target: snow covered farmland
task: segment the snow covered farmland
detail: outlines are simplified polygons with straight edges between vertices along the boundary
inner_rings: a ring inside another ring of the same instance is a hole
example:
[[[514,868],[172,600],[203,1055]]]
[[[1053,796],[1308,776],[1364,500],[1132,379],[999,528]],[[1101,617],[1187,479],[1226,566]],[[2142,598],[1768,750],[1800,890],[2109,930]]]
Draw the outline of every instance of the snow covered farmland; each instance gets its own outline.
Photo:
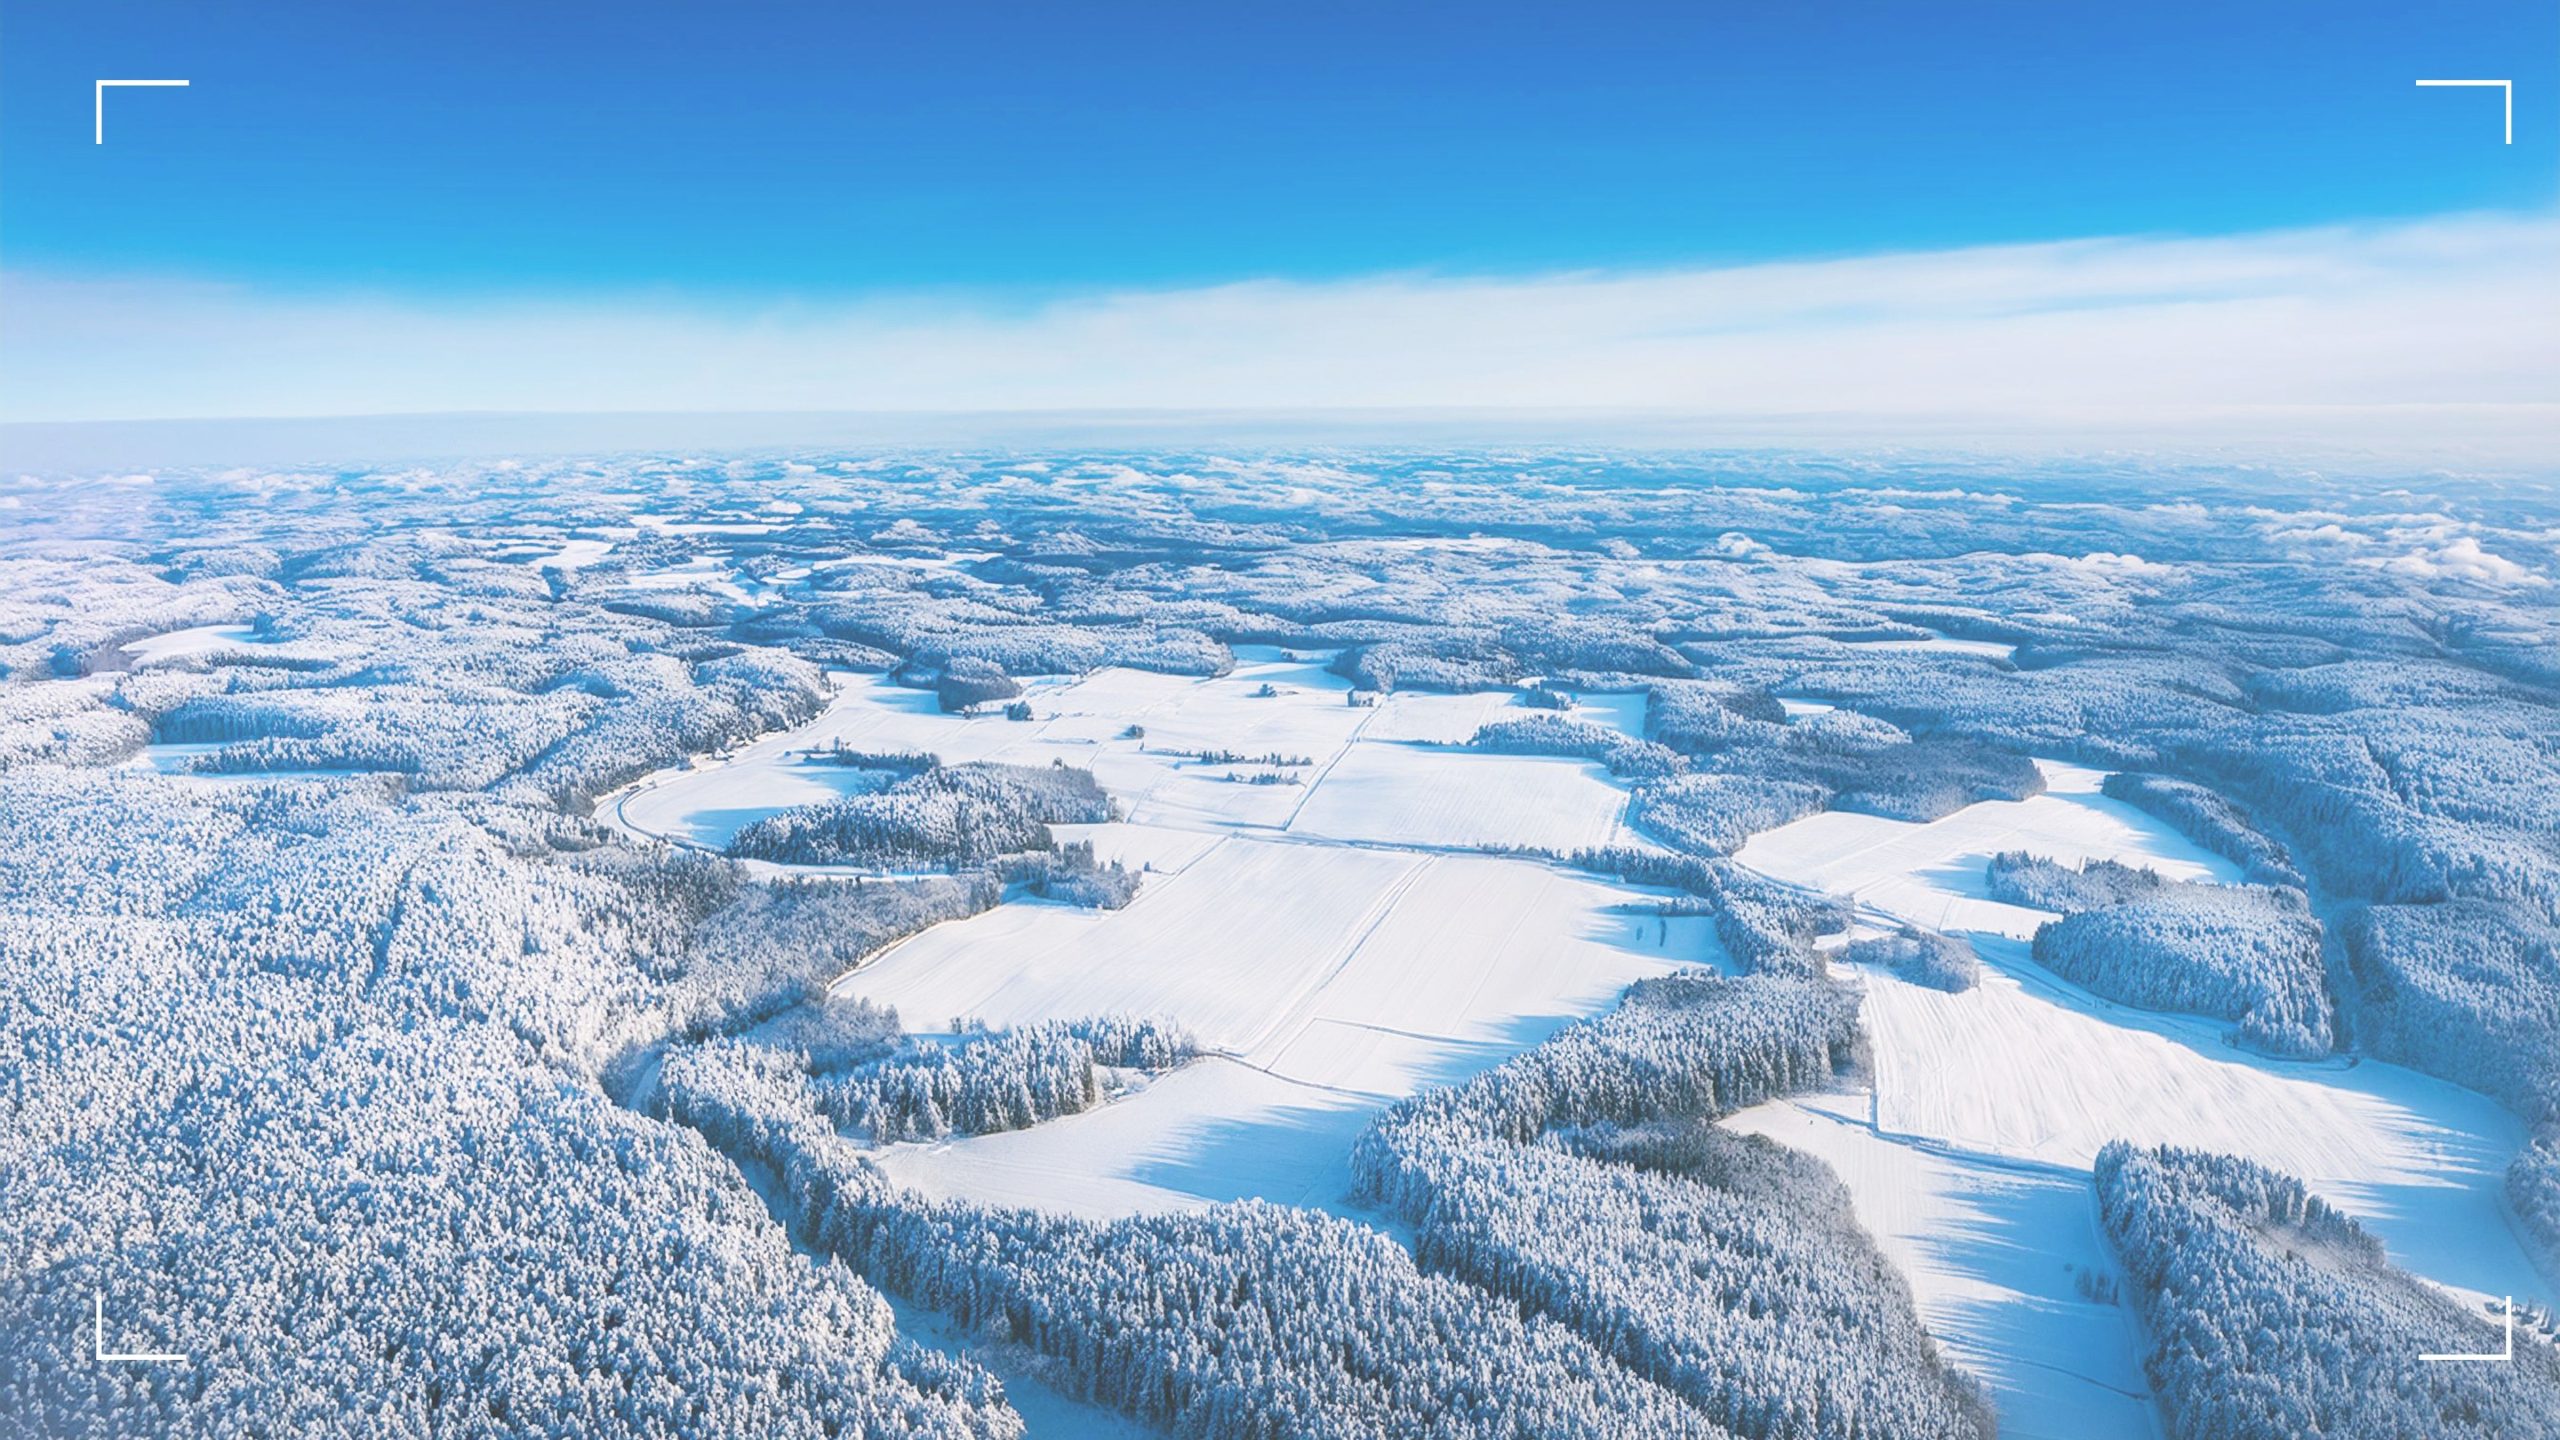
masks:
[[[1365,741],[1353,745],[1327,772],[1289,823],[1290,833],[1316,838],[1439,847],[1509,844],[1567,851],[1622,842],[1626,793],[1610,784],[1603,767],[1591,762],[1474,753]]]
[[[931,1191],[1108,1216],[1252,1196],[1327,1207],[1340,1202],[1350,1141],[1384,1102],[1479,1071],[1608,1002],[1635,978],[1721,958],[1705,917],[1657,915],[1666,895],[1523,860],[1463,853],[1488,848],[1598,846],[1622,839],[1626,793],[1591,763],[1366,738],[1371,725],[1444,734],[1515,707],[1513,692],[1396,696],[1373,708],[1344,705],[1345,685],[1307,662],[1248,650],[1232,674],[1197,679],[1115,669],[1027,688],[1033,720],[940,714],[924,693],[849,674],[818,718],[732,753],[654,776],[604,802],[603,813],[632,832],[718,848],[751,820],[858,788],[865,773],[827,762],[828,750],[930,751],[948,759],[1089,766],[1130,820],[1056,829],[1143,874],[1138,897],[1122,910],[1018,902],[914,936],[836,982],[835,993],[887,1005],[927,1030],[964,1020],[1005,1028],[1107,1013],[1158,1016],[1187,1026],[1211,1055],[1103,1109],[1022,1131],[891,1152],[891,1171]],[[1226,777],[1271,766],[1198,757],[1233,753],[1292,759],[1296,784],[1255,785]],[[780,865],[772,873],[841,874],[841,867]],[[1627,722],[1625,703],[1591,713]]]
[[[1115,668],[1025,687],[1031,720],[942,714],[929,693],[893,684],[886,676],[842,674],[824,714],[801,726],[640,781],[602,804],[611,821],[639,835],[719,847],[744,823],[857,787],[860,777],[826,761],[828,750],[929,752],[953,762],[1062,763],[1092,770],[1133,822],[1177,830],[1280,830],[1315,839],[1433,848],[1540,847],[1563,850],[1621,840],[1626,796],[1596,765],[1568,760],[1483,754],[1457,748],[1483,716],[1517,712],[1513,692],[1395,696],[1372,708],[1346,706],[1347,684],[1309,662],[1253,657],[1249,650],[1227,675],[1199,679]],[[1446,743],[1372,740],[1370,729],[1455,736]],[[1593,707],[1596,715],[1624,719],[1620,707]]]
[[[1383,1104],[1492,1066],[1645,975],[1722,959],[1705,918],[1656,916],[1663,896],[1530,861],[1446,852],[1515,845],[1562,851],[1627,842],[1625,790],[1590,761],[1472,753],[1445,738],[1517,709],[1512,692],[1392,695],[1376,708],[1345,707],[1343,683],[1312,663],[1258,651],[1227,675],[1202,679],[1117,670],[1029,686],[1030,722],[938,714],[921,693],[851,674],[823,716],[735,755],[646,784],[616,812],[639,829],[678,824],[709,845],[740,817],[801,803],[842,772],[814,760],[824,747],[930,750],[950,757],[1090,766],[1133,820],[1061,830],[1146,873],[1137,901],[1118,911],[1019,903],[925,931],[836,982],[836,993],[890,1006],[928,1030],[964,1020],[1005,1028],[1107,1013],[1158,1015],[1191,1028],[1209,1053],[1099,1108],[1018,1131],[896,1146],[881,1154],[890,1175],[926,1193],[1108,1218],[1249,1198],[1341,1209],[1351,1143]],[[1982,867],[2001,851],[2145,865],[2171,878],[2235,881],[2238,869],[2132,805],[2099,794],[2102,772],[2047,760],[2043,795],[1977,804],[1927,824],[1831,810],[1752,837],[1736,860],[1779,878],[1853,899],[1869,917],[1973,934],[1989,972],[1975,989],[1952,996],[1871,968],[1857,973],[1874,1050],[1872,1092],[1853,1115],[1831,1099],[1772,1102],[1732,1122],[1823,1156],[1850,1181],[1863,1217],[1914,1277],[1923,1311],[1960,1356],[1992,1379],[2015,1433],[2151,1434],[2153,1423],[2124,1311],[2086,1303],[2079,1276],[2113,1274],[2077,1178],[2112,1139],[2204,1144],[2305,1176],[2373,1222],[2405,1266],[2468,1294],[2539,1293],[2498,1211],[2498,1177],[2522,1130],[2482,1097],[2385,1065],[2292,1067],[2231,1051],[2203,1021],[2127,1011],[2079,992],[2026,962],[2021,941],[2052,915],[1988,898]],[[1298,784],[1255,786],[1229,779],[1244,751],[1306,762]],[[1982,1215],[2004,1219],[2003,1246],[1949,1242]],[[1624,704],[1587,713],[1640,731]]]
[[[822,455],[9,482],[0,607],[0,1200],[0,1407],[41,1433],[222,1433],[369,1397],[457,1433],[691,1435],[1230,1433],[1850,1440],[1849,1423],[1902,1440],[2292,1434],[2315,1412],[2330,1440],[2533,1435],[2560,1403],[2543,1311],[2560,1255],[2560,868],[2553,865],[2560,540],[2512,497],[2205,476],[2069,474],[1977,493],[1944,471],[1715,460],[1456,455],[1302,458]],[[186,1347],[211,1389],[101,1373],[85,1320],[103,1293],[111,1335]],[[2513,1368],[2426,1366],[2419,1352],[2498,1344],[2489,1298],[2520,1299]]]
[[[1379,1106],[1424,1086],[1465,1077],[1533,1044],[1568,1019],[1595,1012],[1632,980],[1719,958],[1705,919],[1653,915],[1659,897],[1520,860],[1244,840],[1228,839],[1177,875],[1154,881],[1128,909],[1098,914],[1053,906],[1013,906],[925,933],[839,983],[839,991],[890,1004],[916,1019],[966,1016],[1004,1025],[1114,1011],[1171,1016],[1191,1027],[1212,1054],[1105,1108],[1024,1131],[890,1153],[891,1172],[933,1191],[1110,1216],[1252,1196],[1328,1208],[1342,1203],[1350,1142]]]
[[[1775,877],[1850,898],[1878,912],[1941,929],[2026,939],[2051,915],[1991,900],[1985,891],[1984,868],[1994,855],[2015,849],[2074,864],[2093,859],[2117,859],[2153,868],[2172,878],[2237,879],[2237,868],[2130,805],[2099,794],[2103,773],[2081,766],[2041,760],[2046,792],[2022,801],[1982,802],[1927,824],[1843,811],[1824,812],[1754,836],[1736,855],[1737,861]]]
[[[1867,1096],[1771,1101],[1728,1118],[1728,1128],[1769,1137],[1823,1160],[1848,1184],[1859,1220],[1912,1284],[1919,1311],[1933,1333],[1968,1368],[1985,1379],[1997,1400],[2004,1434],[2026,1440],[2147,1440],[2159,1433],[2154,1404],[2141,1369],[2140,1339],[2121,1308],[2091,1303],[2082,1277],[2114,1278],[2119,1270],[2089,1210],[2086,1176],[2057,1167],[1999,1162],[1881,1136],[1869,1125]]]
[[[250,625],[231,624],[199,626],[165,633],[124,644],[121,648],[135,666],[141,667],[215,653],[233,646],[256,643],[256,632]]]
[[[1983,874],[1992,855],[2017,850],[2068,863],[2113,860],[2179,879],[2237,880],[2237,868],[2136,808],[2099,794],[2100,773],[2042,761],[2049,790],[2024,802],[1983,802],[1927,824],[1830,811],[1755,836],[1736,857],[1771,874],[1853,898],[1870,920],[1968,933],[1986,968],[1978,985],[1950,994],[1866,965],[1856,971],[1873,1052],[1872,1094],[1860,1114],[1824,1100],[1774,1102],[1729,1122],[1824,1155],[1849,1183],[1869,1226],[1902,1261],[1936,1333],[1996,1384],[2013,1435],[2151,1435],[2155,1429],[2126,1313],[2074,1295],[2079,1274],[2113,1269],[2079,1195],[2088,1166],[2111,1140],[2191,1146],[2251,1158],[2311,1182],[2382,1236],[2397,1263],[2474,1301],[2515,1294],[2546,1306],[2559,1293],[2522,1249],[2504,1212],[2502,1173],[2524,1139],[2521,1125],[2482,1095],[2381,1062],[2283,1062],[2254,1057],[2223,1042],[2220,1026],[2192,1017],[2140,1012],[2099,999],[2034,965],[2023,942],[2053,914],[1987,898]]]

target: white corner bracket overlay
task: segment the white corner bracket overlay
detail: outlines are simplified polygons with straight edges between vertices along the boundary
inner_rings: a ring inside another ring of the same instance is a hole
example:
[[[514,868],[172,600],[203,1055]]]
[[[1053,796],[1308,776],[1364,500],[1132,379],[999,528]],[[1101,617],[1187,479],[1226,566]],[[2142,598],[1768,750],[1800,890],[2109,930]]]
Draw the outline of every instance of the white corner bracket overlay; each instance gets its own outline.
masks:
[[[93,1292],[94,1309],[93,1354],[97,1363],[128,1362],[179,1364],[190,1363],[190,1357],[180,1353],[151,1352],[122,1353],[108,1351],[106,1345],[102,1292]]]
[[[2413,83],[2420,88],[2499,88],[2504,94],[2504,143],[2511,146],[2513,142],[2513,81],[2508,79],[2418,79]]]
[[[2504,1298],[2504,1321],[2505,1331],[2504,1346],[2501,1351],[2478,1353],[2435,1353],[2421,1354],[2418,1358],[2424,1362],[2501,1362],[2512,1363],[2514,1346],[2515,1304],[2512,1295]]]
[[[101,79],[95,82],[95,144],[103,145],[103,110],[105,92],[112,87],[167,88],[187,88],[191,81],[184,79]]]

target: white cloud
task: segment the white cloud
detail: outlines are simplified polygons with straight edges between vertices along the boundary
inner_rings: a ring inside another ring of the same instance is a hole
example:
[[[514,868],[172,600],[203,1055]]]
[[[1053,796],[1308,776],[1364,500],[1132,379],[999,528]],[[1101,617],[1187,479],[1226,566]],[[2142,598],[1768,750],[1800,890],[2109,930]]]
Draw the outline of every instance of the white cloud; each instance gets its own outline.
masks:
[[[2428,578],[2451,578],[2505,586],[2540,585],[2550,583],[2524,566],[2484,549],[2476,538],[2465,535],[2437,548],[2415,550],[2392,559],[2360,561],[2392,573]]]
[[[1692,417],[1704,438],[1756,443],[1861,438],[2113,446],[2295,445],[2423,463],[2560,456],[2560,218],[2486,217],[2198,239],[2128,238],[1672,271],[1474,278],[1420,274],[1075,295],[1027,305],[979,296],[713,306],[655,295],[547,300],[290,293],[178,280],[0,273],[0,403],[12,421],[493,411],[986,410],[1462,408]]]
[[[2061,567],[2099,575],[2145,575],[2166,578],[2177,577],[2185,572],[2179,566],[2150,561],[2137,554],[2096,550],[2077,557],[2057,556],[2044,557]]]

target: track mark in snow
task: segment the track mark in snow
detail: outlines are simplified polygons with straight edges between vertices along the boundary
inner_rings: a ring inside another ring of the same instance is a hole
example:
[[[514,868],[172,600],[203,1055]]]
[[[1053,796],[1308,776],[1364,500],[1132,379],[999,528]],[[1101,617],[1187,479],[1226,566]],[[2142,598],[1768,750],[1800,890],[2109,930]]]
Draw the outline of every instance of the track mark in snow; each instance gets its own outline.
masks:
[[[2097,1226],[2087,1176],[2073,1171],[1957,1152],[1936,1145],[1878,1134],[1859,1118],[1861,1096],[1838,1094],[1771,1102],[1727,1118],[1728,1129],[1767,1136],[1827,1162],[1850,1189],[1858,1221],[1911,1286],[1923,1322],[1954,1359],[1987,1382],[2000,1412],[2003,1435],[2080,1440],[2157,1440],[2159,1428],[2141,1367],[2141,1339],[2129,1310],[2092,1301],[2076,1291],[2079,1270],[2122,1279]]]
[[[1292,1043],[1313,1019],[1307,1012],[1316,998],[1346,971],[1401,900],[1435,861],[1425,858],[1407,869],[1373,904],[1358,931],[1320,975],[1313,975],[1285,1002],[1283,1008],[1252,1041],[1238,1048],[1245,1054],[1259,1054],[1274,1034],[1288,1027]],[[1289,1047],[1285,1042],[1273,1052],[1275,1058]]]
[[[2068,1316],[2079,1297],[2036,1298],[2037,1285],[2021,1285],[2010,1316],[1944,1319],[1968,1287],[1990,1283],[2005,1252],[2047,1247],[2051,1275],[2073,1254],[2101,1255],[2086,1170],[2098,1149],[2113,1139],[2182,1145],[2240,1155],[2292,1174],[2366,1221],[2399,1265],[2469,1300],[2512,1292],[2548,1303],[2549,1287],[2520,1249],[2502,1207],[2503,1168],[2524,1137],[2515,1120],[2483,1096],[2381,1062],[2274,1061],[2229,1047],[2219,1021],[2116,1006],[2034,965],[2026,942],[2048,913],[1988,900],[1981,867],[2001,848],[2072,862],[2108,857],[2182,878],[2237,879],[2235,871],[2144,814],[2099,795],[2100,772],[2042,761],[2052,789],[2031,801],[1980,803],[1929,825],[1829,812],[1754,837],[1736,858],[1778,878],[1855,897],[1868,924],[1928,923],[1970,930],[1985,964],[1981,984],[1959,995],[1924,989],[1878,969],[1856,971],[1873,1058],[1871,1141],[1929,1161],[1881,1164],[1816,1131],[1781,1137],[1834,1162],[1881,1241],[1901,1207],[1944,1199],[1952,1177],[1987,1186],[1997,1173],[2064,1177],[2081,1217],[2070,1227],[2006,1222],[1968,1246],[1908,1236],[1894,1254],[1922,1296],[1931,1326],[1992,1380],[2013,1433],[2085,1433],[2071,1415],[2070,1387],[2050,1384],[2022,1316]],[[1990,1344],[1967,1340],[1964,1324],[1986,1325]],[[2070,1372],[2070,1356],[2045,1361]],[[2141,1387],[2138,1369],[2120,1387]]]

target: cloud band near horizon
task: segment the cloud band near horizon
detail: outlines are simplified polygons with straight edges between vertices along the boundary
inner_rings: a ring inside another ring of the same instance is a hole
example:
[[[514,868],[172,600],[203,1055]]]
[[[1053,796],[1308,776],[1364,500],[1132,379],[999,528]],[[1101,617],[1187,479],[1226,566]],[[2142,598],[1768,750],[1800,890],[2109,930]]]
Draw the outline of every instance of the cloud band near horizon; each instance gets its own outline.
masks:
[[[2443,446],[2553,447],[2560,378],[2560,216],[2482,216],[2200,239],[2132,237],[1690,269],[1491,278],[1418,274],[1089,293],[1025,303],[962,295],[714,303],[656,294],[549,299],[273,292],[200,280],[0,272],[1,377],[8,421],[368,415],[462,411],[946,411],[1504,409],[1795,418],[1817,442],[1826,416],[1871,438],[1902,427],[2194,446],[2332,415],[2363,444],[2412,460]]]

